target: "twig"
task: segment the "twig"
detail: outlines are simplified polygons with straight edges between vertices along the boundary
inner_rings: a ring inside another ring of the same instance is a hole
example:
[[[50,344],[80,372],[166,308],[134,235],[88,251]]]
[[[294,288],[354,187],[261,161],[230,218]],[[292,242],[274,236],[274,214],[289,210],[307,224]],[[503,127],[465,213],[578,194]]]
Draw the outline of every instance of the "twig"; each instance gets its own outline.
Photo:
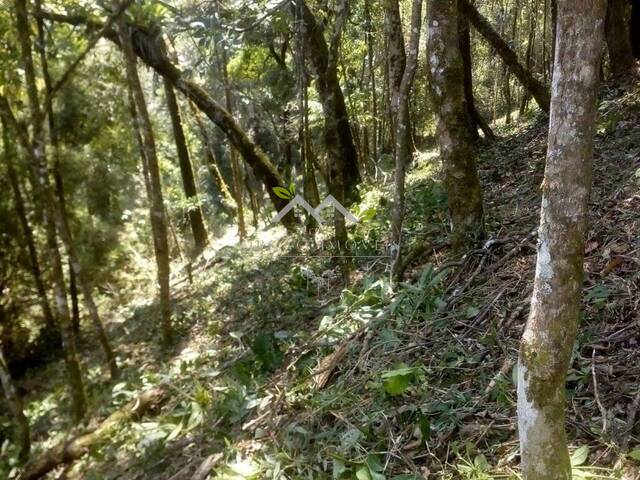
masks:
[[[603,434],[606,434],[608,429],[608,421],[607,419],[608,413],[601,401],[599,396],[597,378],[595,364],[595,359],[596,349],[592,349],[592,374],[594,390],[594,396],[602,417],[602,421],[603,425],[602,430]]]

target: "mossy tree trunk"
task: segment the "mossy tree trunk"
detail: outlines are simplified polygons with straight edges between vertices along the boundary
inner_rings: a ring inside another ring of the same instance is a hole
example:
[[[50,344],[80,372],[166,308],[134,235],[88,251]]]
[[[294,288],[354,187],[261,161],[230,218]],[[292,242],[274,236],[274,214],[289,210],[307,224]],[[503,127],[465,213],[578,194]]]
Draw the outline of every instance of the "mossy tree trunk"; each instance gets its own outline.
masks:
[[[170,265],[167,224],[162,193],[162,188],[160,172],[152,126],[140,80],[138,75],[136,58],[131,41],[130,32],[124,20],[120,18],[117,22],[118,37],[125,61],[127,80],[135,107],[134,123],[139,132],[137,138],[142,141],[143,162],[148,178],[145,182],[149,199],[150,219],[154,244],[161,316],[161,328],[162,342],[166,346],[171,343],[173,331],[171,320],[170,276]]]
[[[167,106],[170,116],[183,187],[186,198],[197,203],[194,205],[190,205],[188,213],[191,229],[197,253],[200,253],[207,246],[207,234],[202,213],[199,202],[194,174],[183,128],[179,105],[172,84],[165,78],[163,78]]]
[[[608,0],[605,25],[605,33],[611,71],[614,78],[618,78],[625,77],[633,73],[635,66],[635,61],[630,40],[629,27],[629,4],[627,0]]]
[[[358,196],[356,188],[360,180],[357,153],[349,121],[349,117],[338,77],[338,52],[341,34],[348,14],[346,1],[338,2],[339,6],[330,42],[326,42],[324,30],[306,3],[301,1],[301,18],[303,26],[306,51],[316,81],[315,85],[324,114],[324,139],[329,161],[328,178],[330,193],[341,203],[352,201]]]
[[[578,325],[583,277],[583,263],[585,236],[587,229],[588,200],[592,179],[592,160],[594,127],[606,4],[605,0],[565,0],[558,2],[558,18],[557,47],[550,117],[547,154],[539,232],[537,263],[530,313],[521,343],[518,367],[518,426],[520,438],[522,470],[524,480],[571,479],[571,468],[565,433],[565,380]]]
[[[452,232],[451,236],[454,249],[459,251],[468,248],[483,237],[483,216],[482,191],[479,180],[467,120],[467,114],[464,99],[464,73],[458,42],[457,3],[446,0],[431,0],[429,4],[428,43],[428,68],[430,80],[430,91],[437,120],[437,135],[440,154],[444,170]]]
[[[398,0],[385,0],[384,4],[385,12],[385,29],[389,42],[388,56],[389,60],[389,81],[392,92],[392,106],[393,123],[395,130],[395,161],[394,200],[391,218],[391,227],[392,241],[396,250],[395,256],[392,260],[392,272],[394,276],[398,273],[401,262],[402,238],[402,230],[405,206],[405,183],[406,169],[411,159],[410,131],[409,118],[409,95],[417,66],[417,61],[422,20],[422,0],[413,0],[410,27],[410,41],[405,52],[404,37]]]

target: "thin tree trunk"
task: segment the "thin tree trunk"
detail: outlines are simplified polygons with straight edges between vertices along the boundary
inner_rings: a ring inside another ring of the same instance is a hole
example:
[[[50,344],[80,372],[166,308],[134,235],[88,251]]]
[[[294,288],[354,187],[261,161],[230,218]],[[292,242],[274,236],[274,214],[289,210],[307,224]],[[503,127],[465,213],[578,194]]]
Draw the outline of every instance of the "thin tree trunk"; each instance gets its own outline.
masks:
[[[189,154],[184,133],[180,111],[177,99],[171,82],[165,78],[163,78],[166,101],[171,120],[172,127],[180,169],[184,192],[187,199],[196,201],[197,205],[189,207],[188,215],[197,253],[200,253],[207,246],[207,234],[202,213],[198,199],[196,184]]]
[[[640,59],[640,0],[631,0],[632,5],[631,8],[629,28],[630,43],[632,48],[632,52],[635,59]]]
[[[170,267],[167,227],[167,221],[165,214],[160,173],[153,131],[141,83],[137,72],[136,59],[129,34],[129,30],[123,18],[117,21],[119,40],[124,56],[128,84],[135,104],[135,116],[134,123],[139,132],[139,137],[142,141],[143,160],[146,164],[149,179],[148,183],[150,211],[150,218],[154,240],[154,248],[156,261],[161,315],[161,327],[162,341],[165,346],[170,345],[173,335],[173,330],[171,322]]]
[[[548,88],[532,75],[519,61],[516,53],[495,30],[491,25],[487,19],[482,16],[476,8],[467,0],[463,0],[466,8],[466,12],[471,23],[477,30],[492,46],[496,51],[512,74],[517,77],[521,84],[528,90],[529,90],[541,109],[547,113],[549,110],[550,96]]]
[[[29,456],[31,447],[29,422],[24,413],[22,400],[18,393],[9,370],[7,362],[4,356],[2,341],[0,339],[0,383],[3,390],[7,405],[14,419],[15,425],[15,443],[19,449],[18,458],[20,463],[25,463]],[[4,307],[0,303],[0,326],[4,320]]]
[[[53,159],[53,175],[56,193],[63,211],[65,218],[69,218],[67,211],[64,190],[64,184],[62,176],[60,163],[58,139],[53,108],[53,101],[46,104],[48,121],[50,142],[54,152]],[[44,21],[41,17],[37,17],[37,24],[38,40],[37,42],[46,95],[51,97],[52,93],[52,83],[49,71],[46,47],[46,41]],[[80,332],[80,315],[78,297],[77,279],[73,268],[71,259],[68,259],[69,291],[71,302],[72,325],[76,334]],[[42,0],[36,0],[35,7],[37,12],[41,12],[42,8]]]
[[[371,152],[372,158],[365,161],[366,165],[376,164],[378,157],[378,112],[375,71],[374,54],[374,38],[373,25],[371,20],[370,5],[370,0],[364,0],[365,31],[365,38],[367,46],[367,61],[370,83],[369,100],[372,118]],[[375,171],[375,165],[374,167],[372,171]]]
[[[431,0],[429,6],[428,45],[431,94],[437,119],[437,135],[441,158],[445,172],[445,184],[447,191],[452,232],[451,236],[454,249],[460,251],[476,243],[484,235],[483,220],[482,193],[467,124],[464,102],[464,74],[457,36],[457,3],[446,0]]]
[[[49,213],[62,240],[83,293],[83,298],[96,332],[100,344],[104,353],[112,378],[116,378],[118,374],[118,369],[115,356],[109,342],[93,298],[91,286],[84,274],[63,207],[52,191],[50,184],[48,167],[45,155],[45,149],[44,130],[41,121],[41,115],[32,57],[26,4],[26,0],[15,0],[18,36],[21,47],[21,56],[24,67],[33,127],[33,145],[30,144],[27,134],[16,124],[15,129],[24,149],[31,160],[29,163],[35,177],[40,179],[40,197]],[[15,122],[7,102],[6,107],[7,123]],[[50,226],[49,233],[55,237],[54,227]],[[62,276],[62,286],[64,281]]]
[[[606,42],[609,55],[609,59],[611,71],[614,78],[620,78],[628,76],[634,72],[635,68],[635,61],[630,41],[628,17],[628,4],[627,0],[608,0],[605,27]]]
[[[398,273],[401,262],[402,240],[402,227],[404,218],[405,196],[405,179],[407,166],[410,162],[411,152],[409,122],[409,95],[417,66],[417,60],[422,20],[422,0],[413,0],[410,28],[410,42],[405,53],[403,30],[398,0],[385,0],[385,26],[387,38],[399,40],[390,42],[388,53],[389,61],[390,84],[392,89],[392,108],[396,132],[395,159],[394,202],[392,211],[391,224],[392,241],[396,250],[395,257],[392,261],[392,274],[394,278]]]
[[[230,145],[230,159],[232,174],[232,190],[237,207],[238,232],[240,240],[245,239],[247,235],[244,210],[242,176],[241,167],[236,150],[233,145]],[[231,91],[228,76],[228,63],[226,45],[219,47],[216,41],[214,46],[219,68],[222,74],[223,85],[225,96],[225,102],[227,111],[230,115],[234,115],[234,102],[233,95]],[[219,16],[219,5],[218,0],[216,0],[216,10]]]
[[[67,299],[62,263],[57,241],[55,226],[51,218],[53,214],[50,200],[55,199],[47,182],[38,182],[39,190],[35,192],[38,201],[46,206],[46,216],[45,223],[47,242],[47,252],[52,268],[52,276],[57,314],[57,318],[60,328],[72,403],[72,415],[75,421],[79,422],[84,416],[86,412],[86,398],[79,361],[78,360],[76,342],[71,320]],[[18,124],[5,97],[0,94],[0,113],[5,123],[19,138],[25,157],[30,168],[35,177],[40,176],[41,160],[36,153],[39,149],[30,146],[26,130],[21,128]],[[48,196],[44,191],[48,190]]]
[[[525,56],[525,66],[528,71],[532,71],[533,51],[535,47],[536,16],[536,12],[533,6],[530,14],[529,25],[530,25]],[[519,111],[519,115],[522,116],[526,110],[529,100],[529,94],[526,88],[523,92]]]
[[[219,168],[214,149],[199,112],[193,103],[189,102],[190,107],[196,122],[202,141],[205,151],[206,162],[207,168],[220,194],[222,208],[232,217],[237,215],[237,208],[229,187],[221,173]]]
[[[460,50],[462,58],[464,70],[464,86],[466,106],[468,112],[469,120],[470,133],[474,141],[479,140],[478,127],[482,130],[486,138],[491,140],[495,140],[496,136],[485,119],[480,114],[476,108],[473,90],[472,62],[470,33],[469,22],[464,9],[464,3],[460,0],[458,0],[459,22],[458,29]]]
[[[42,310],[46,328],[49,332],[54,332],[57,330],[55,321],[49,301],[39,262],[34,235],[28,220],[24,199],[21,192],[19,179],[14,165],[13,158],[15,152],[9,137],[9,131],[3,118],[2,120],[3,140],[5,164],[7,165],[7,175],[13,192],[15,208],[23,233],[29,256],[31,273],[33,277],[38,294],[39,303]]]
[[[588,199],[592,181],[592,159],[600,60],[603,44],[603,35],[606,0],[565,0],[558,3],[558,37],[549,128],[547,159],[544,179],[537,262],[530,314],[521,342],[518,369],[518,422],[523,478],[527,480],[571,479],[571,467],[565,432],[565,381],[578,326],[583,278],[583,263],[585,236],[587,229]]]

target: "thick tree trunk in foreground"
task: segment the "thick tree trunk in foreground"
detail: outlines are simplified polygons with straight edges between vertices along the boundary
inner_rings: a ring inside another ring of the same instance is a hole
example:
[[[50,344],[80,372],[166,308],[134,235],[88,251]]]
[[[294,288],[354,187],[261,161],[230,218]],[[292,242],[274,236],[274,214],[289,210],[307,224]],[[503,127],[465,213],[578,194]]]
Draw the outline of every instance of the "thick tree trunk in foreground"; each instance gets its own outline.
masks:
[[[476,8],[467,0],[463,0],[465,7],[465,11],[470,21],[477,30],[492,46],[500,56],[511,73],[516,76],[524,87],[529,90],[541,109],[547,113],[549,110],[550,98],[549,89],[531,74],[519,61],[515,52],[510,48],[508,44],[493,28],[487,19],[482,16]]]
[[[174,137],[184,191],[186,197],[197,202],[197,206],[190,206],[188,213],[191,228],[197,253],[199,253],[207,246],[207,233],[198,199],[197,189],[192,166],[184,133],[179,106],[172,84],[167,79],[163,79],[167,105],[171,120]]]
[[[629,30],[629,34],[632,51],[634,58],[640,59],[640,0],[632,0],[631,2],[632,4],[630,17]]]
[[[18,457],[20,462],[24,462],[28,459],[31,447],[30,436],[30,429],[28,420],[24,413],[22,400],[17,391],[14,384],[4,355],[2,343],[0,340],[0,383],[3,390],[7,405],[14,419],[15,425],[15,442],[19,449]],[[0,304],[0,325],[2,324],[4,313],[3,306]]]
[[[395,257],[392,261],[392,276],[398,274],[401,261],[402,239],[402,228],[404,216],[405,198],[405,185],[406,167],[410,164],[411,154],[409,123],[409,95],[417,66],[417,61],[422,20],[422,0],[413,0],[412,7],[410,40],[407,53],[405,51],[403,30],[398,0],[385,0],[385,26],[387,37],[397,41],[390,41],[388,54],[389,64],[390,85],[392,90],[392,111],[394,119],[395,133],[395,161],[394,200],[391,218],[391,225],[392,241],[396,249]]]
[[[564,0],[558,2],[558,36],[548,140],[547,160],[544,179],[537,262],[530,314],[521,342],[518,370],[518,421],[523,476],[525,480],[571,479],[571,469],[565,434],[565,379],[578,325],[582,290],[584,245],[587,226],[588,200],[592,179],[592,152],[600,60],[603,43],[605,0]]]
[[[55,231],[56,229],[64,245],[73,270],[82,290],[84,302],[95,330],[112,378],[116,378],[118,374],[118,369],[114,353],[112,349],[105,331],[94,300],[91,286],[80,263],[79,258],[63,206],[53,192],[50,184],[49,171],[45,154],[45,145],[44,132],[32,57],[28,20],[25,0],[16,0],[16,23],[21,50],[21,57],[25,72],[25,77],[31,112],[31,120],[33,131],[33,143],[29,141],[28,134],[16,123],[7,101],[4,106],[7,123],[15,125],[16,132],[25,151],[33,177],[39,179],[38,194],[47,212],[47,223],[56,222],[48,227],[49,243],[55,242]],[[61,285],[64,290],[64,277],[61,277]],[[56,302],[60,301],[56,292]]]
[[[630,41],[628,17],[628,7],[629,5],[627,0],[608,0],[605,24],[605,34],[611,70],[614,78],[620,78],[632,74],[635,68],[635,61]]]
[[[135,107],[135,126],[139,131],[139,138],[142,142],[143,160],[148,178],[146,182],[150,208],[150,219],[152,230],[157,270],[157,279],[159,290],[159,299],[161,315],[161,326],[162,342],[166,346],[171,343],[173,330],[171,320],[170,275],[170,263],[167,230],[167,220],[165,216],[160,173],[153,131],[142,87],[137,71],[136,59],[126,23],[120,18],[117,22],[120,43],[125,61],[127,79]]]
[[[467,123],[467,117],[464,101],[464,75],[457,34],[457,3],[446,0],[431,0],[429,5],[428,44],[427,43],[431,95],[437,119],[437,134],[441,160],[444,168],[450,218],[452,229],[452,242],[455,250],[461,250],[472,245],[483,236],[483,216],[482,193]]]
[[[343,93],[338,79],[337,60],[341,32],[347,16],[345,1],[339,2],[339,10],[333,31],[331,43],[327,45],[322,27],[303,0],[300,7],[307,55],[316,78],[316,86],[324,115],[324,139],[330,164],[328,178],[330,191],[338,201],[349,203],[357,198],[357,186],[360,181],[357,153],[352,134]]]
[[[45,223],[47,242],[47,252],[52,268],[52,276],[57,314],[57,318],[61,332],[63,347],[72,403],[72,414],[75,421],[80,421],[86,412],[86,399],[79,361],[77,355],[75,336],[71,323],[71,318],[68,305],[63,270],[63,266],[58,246],[55,225],[51,219],[53,215],[51,202],[55,200],[49,185],[45,182],[36,193],[37,199],[46,206],[46,215],[48,219]],[[32,172],[36,177],[40,175],[41,159],[36,156],[37,149],[31,147],[28,140],[26,129],[21,128],[14,117],[6,98],[0,95],[0,113],[6,125],[10,127],[19,140],[27,162]]]

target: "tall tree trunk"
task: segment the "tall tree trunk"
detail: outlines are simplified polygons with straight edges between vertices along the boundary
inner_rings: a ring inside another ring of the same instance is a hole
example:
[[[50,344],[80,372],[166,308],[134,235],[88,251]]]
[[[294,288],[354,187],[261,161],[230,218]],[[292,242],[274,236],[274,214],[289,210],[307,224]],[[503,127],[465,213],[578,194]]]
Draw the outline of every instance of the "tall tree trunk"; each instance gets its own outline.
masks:
[[[629,25],[628,21],[629,5],[627,0],[608,0],[605,24],[605,35],[608,52],[611,71],[614,78],[620,78],[625,77],[633,73],[635,69],[635,61],[630,41]]]
[[[4,155],[8,178],[14,197],[15,210],[23,232],[24,238],[29,256],[31,273],[38,293],[38,298],[43,315],[46,329],[52,333],[57,330],[55,320],[51,308],[40,266],[34,235],[28,220],[25,204],[20,187],[18,175],[15,169],[13,158],[16,152],[10,139],[8,128],[6,123],[3,117],[2,122]]]
[[[553,80],[553,76],[555,60],[556,50],[557,32],[558,0],[551,0],[551,35],[552,39],[551,44],[551,50],[550,63],[549,67],[551,80]]]
[[[15,0],[16,10],[16,22],[21,50],[21,57],[25,72],[25,77],[31,112],[31,118],[33,130],[33,145],[29,140],[28,135],[16,124],[16,129],[22,145],[31,161],[29,163],[34,176],[40,180],[40,198],[45,203],[45,207],[53,221],[63,243],[83,293],[83,298],[96,332],[98,340],[104,353],[106,362],[113,378],[118,377],[118,369],[115,356],[103,326],[94,300],[91,286],[81,265],[68,222],[63,207],[52,191],[49,178],[49,169],[46,161],[44,131],[43,127],[32,57],[26,4],[26,0]],[[12,115],[7,102],[6,106],[8,123],[15,122],[15,118],[9,119]],[[54,227],[50,226],[49,233],[55,234]]]
[[[473,90],[472,62],[470,33],[469,22],[464,9],[464,3],[460,0],[458,0],[458,12],[459,10],[458,25],[459,44],[464,70],[464,88],[466,107],[468,113],[470,133],[474,141],[479,140],[478,127],[482,130],[486,138],[491,140],[495,140],[496,136],[485,119],[480,114],[476,108]]]
[[[530,313],[521,343],[518,367],[518,422],[523,478],[527,480],[571,479],[571,468],[565,433],[565,380],[579,321],[583,275],[583,263],[585,236],[587,229],[588,199],[592,181],[592,159],[594,127],[606,4],[605,0],[563,0],[558,2],[558,37],[549,128],[547,158],[543,187],[536,270]]]
[[[238,232],[240,240],[246,238],[247,233],[244,212],[242,172],[236,149],[231,143],[229,152],[232,174],[232,190],[237,207]],[[228,75],[228,65],[227,50],[226,43],[220,46],[215,41],[214,48],[219,69],[222,75],[223,84],[225,96],[225,103],[227,111],[230,115],[234,115],[234,98],[230,87]],[[219,8],[219,2],[216,0],[216,9],[218,16],[220,15]]]
[[[428,38],[429,68],[431,95],[437,119],[437,134],[441,159],[443,163],[452,231],[452,243],[455,250],[459,251],[474,244],[483,237],[484,229],[483,224],[482,190],[479,182],[472,144],[467,126],[466,113],[464,102],[464,74],[457,36],[457,3],[446,0],[431,0],[429,10]]]
[[[371,135],[371,147],[370,151],[373,158],[364,160],[366,165],[374,165],[373,172],[379,155],[378,148],[378,105],[376,87],[374,53],[374,38],[373,25],[371,20],[370,5],[370,0],[364,0],[365,31],[365,38],[367,46],[367,64],[370,83],[369,100],[371,111],[372,120]]]
[[[31,446],[30,435],[30,429],[28,420],[24,413],[22,400],[17,391],[10,373],[7,362],[4,356],[2,341],[0,339],[0,383],[3,390],[7,405],[14,419],[15,425],[15,443],[19,449],[18,458],[21,463],[25,463],[29,456]],[[0,326],[3,322],[4,312],[4,307],[0,303]]]
[[[61,169],[59,154],[59,145],[53,109],[53,102],[51,101],[46,104],[48,121],[50,142],[53,149],[53,175],[56,194],[66,218],[69,218],[67,211],[64,189],[64,184]],[[52,83],[49,71],[46,47],[47,41],[45,33],[44,21],[41,17],[37,17],[37,24],[38,40],[36,44],[38,48],[46,95],[51,97],[52,93]],[[73,268],[71,259],[68,260],[69,283],[69,292],[71,299],[71,303],[72,325],[77,335],[80,329],[80,315],[78,297],[77,279]],[[42,0],[36,0],[35,7],[37,12],[42,12]]]
[[[385,0],[385,24],[386,34],[390,41],[388,53],[390,81],[392,92],[392,109],[396,134],[395,159],[394,202],[392,212],[391,225],[392,241],[396,250],[395,257],[392,261],[392,275],[396,276],[400,271],[402,243],[402,228],[404,216],[406,167],[410,164],[411,154],[409,119],[409,95],[416,71],[421,27],[422,23],[422,0],[413,0],[410,28],[410,40],[407,53],[405,52],[404,37],[398,0]]]
[[[533,53],[535,46],[536,18],[537,13],[535,4],[531,9],[529,23],[529,31],[525,56],[525,66],[528,71],[532,71]],[[520,117],[525,113],[529,100],[529,92],[525,89],[523,92],[519,112]]]
[[[339,83],[337,68],[338,52],[341,32],[347,17],[347,2],[343,0],[339,4],[339,9],[330,44],[325,41],[323,29],[305,2],[301,1],[302,17],[305,45],[316,80],[316,86],[324,115],[324,137],[329,163],[329,173],[328,177],[330,193],[341,203],[349,203],[357,198],[357,185],[360,181],[356,148],[353,139],[343,93]]]
[[[37,200],[45,206],[46,215],[45,224],[47,240],[47,254],[52,267],[52,276],[57,314],[57,318],[61,332],[63,347],[72,403],[72,415],[75,421],[79,422],[85,415],[87,406],[80,365],[78,359],[75,335],[72,327],[64,280],[63,267],[56,236],[56,226],[52,220],[53,215],[51,201],[55,199],[47,181],[37,183],[38,189],[35,193]],[[27,131],[18,124],[5,97],[0,94],[0,115],[5,123],[18,137],[27,162],[35,177],[41,176],[42,168],[41,157],[37,157],[38,148],[32,148],[27,135]],[[45,168],[43,179],[48,179],[48,174]]]
[[[496,32],[487,19],[482,16],[476,8],[471,4],[469,0],[463,0],[466,8],[466,12],[471,23],[477,30],[492,46],[496,51],[512,74],[517,77],[521,84],[528,90],[529,90],[541,109],[546,112],[549,112],[550,96],[548,88],[532,75],[519,61],[516,53],[500,35]]]
[[[188,215],[197,253],[199,253],[206,247],[207,241],[207,234],[199,202],[194,174],[185,138],[179,106],[172,84],[165,78],[163,78],[166,101],[171,120],[172,127],[180,169],[184,192],[187,199],[196,201],[197,205],[189,207]]]
[[[135,106],[135,127],[140,130],[139,137],[142,141],[143,161],[146,165],[149,179],[147,183],[149,196],[150,214],[157,270],[157,279],[159,290],[159,299],[161,314],[161,327],[162,341],[165,346],[171,345],[173,330],[171,322],[170,267],[167,227],[167,220],[165,215],[160,172],[152,126],[146,104],[144,94],[137,70],[136,59],[128,29],[124,19],[120,18],[117,22],[119,39],[125,62],[127,79]]]

